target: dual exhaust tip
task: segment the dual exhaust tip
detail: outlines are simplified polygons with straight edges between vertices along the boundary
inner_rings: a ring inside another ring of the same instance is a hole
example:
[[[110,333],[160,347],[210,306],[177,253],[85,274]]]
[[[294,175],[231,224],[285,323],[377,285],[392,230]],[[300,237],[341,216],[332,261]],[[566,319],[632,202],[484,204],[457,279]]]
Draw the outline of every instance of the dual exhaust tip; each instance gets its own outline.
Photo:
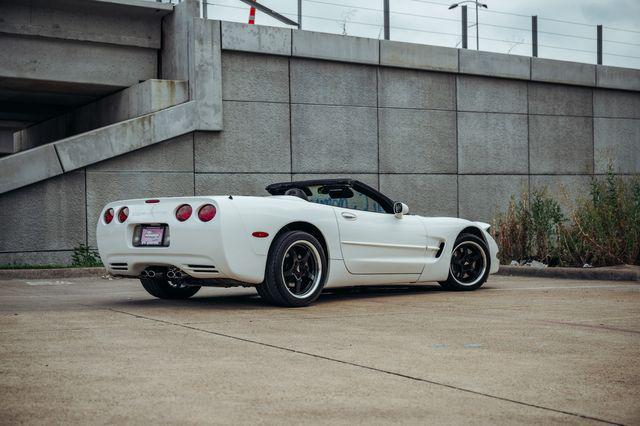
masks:
[[[154,270],[150,269],[146,269],[142,271],[140,275],[143,278],[153,278],[156,276],[156,272]]]
[[[176,268],[177,269],[170,269],[166,274],[167,278],[172,279],[177,279],[179,280],[185,278],[187,275],[180,270]]]
[[[169,279],[175,279],[180,280],[186,278],[188,275],[179,269],[177,268],[170,268],[166,273],[166,277]],[[164,275],[162,271],[157,271],[153,269],[147,268],[140,273],[140,277],[145,278],[153,278]]]

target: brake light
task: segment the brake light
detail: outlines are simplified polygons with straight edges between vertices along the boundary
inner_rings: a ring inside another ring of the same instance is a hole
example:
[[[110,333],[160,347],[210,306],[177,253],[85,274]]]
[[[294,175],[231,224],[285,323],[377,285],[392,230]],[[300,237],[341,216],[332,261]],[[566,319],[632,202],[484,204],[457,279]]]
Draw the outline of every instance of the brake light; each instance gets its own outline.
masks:
[[[204,222],[207,222],[211,220],[215,217],[216,213],[216,207],[211,204],[206,204],[199,209],[198,214],[199,219]]]
[[[176,211],[176,219],[181,222],[183,222],[190,218],[190,217],[192,213],[192,208],[191,206],[187,204],[182,204],[184,205],[179,206],[177,210]]]
[[[145,200],[145,203],[152,204],[158,203],[161,201],[158,199],[148,199],[150,200]]]
[[[114,212],[113,208],[110,208],[106,210],[104,214],[104,220],[106,224],[110,224],[114,217]]]
[[[124,207],[119,210],[118,217],[119,222],[122,223],[126,221],[128,217],[129,213],[129,211],[128,207]]]

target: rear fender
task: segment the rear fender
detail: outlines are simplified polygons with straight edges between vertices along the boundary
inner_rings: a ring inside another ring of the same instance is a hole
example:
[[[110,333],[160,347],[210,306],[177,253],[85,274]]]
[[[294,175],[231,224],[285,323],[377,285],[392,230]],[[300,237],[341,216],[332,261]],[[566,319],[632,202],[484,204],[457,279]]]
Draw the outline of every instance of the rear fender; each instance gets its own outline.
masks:
[[[242,221],[246,235],[250,237],[250,246],[255,255],[267,256],[271,245],[278,232],[286,226],[294,222],[305,222],[311,224],[320,230],[326,242],[329,257],[333,259],[342,259],[339,243],[339,238],[336,220],[333,210],[329,207],[300,200],[289,200],[284,198],[258,197],[234,197],[234,205]],[[255,237],[253,232],[263,232],[269,235],[265,237]]]

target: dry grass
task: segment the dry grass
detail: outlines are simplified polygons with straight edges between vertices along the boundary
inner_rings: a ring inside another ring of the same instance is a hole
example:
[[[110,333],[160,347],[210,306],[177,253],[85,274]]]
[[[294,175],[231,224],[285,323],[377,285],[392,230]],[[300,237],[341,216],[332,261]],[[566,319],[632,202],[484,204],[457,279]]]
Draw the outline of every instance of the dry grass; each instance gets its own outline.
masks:
[[[614,175],[610,166],[608,174],[604,178],[592,180],[589,195],[576,200],[575,208],[565,217],[557,201],[548,196],[546,189],[535,189],[531,194],[525,193],[521,194],[519,200],[512,196],[506,212],[497,215],[493,221],[492,232],[500,248],[500,256],[501,262],[536,260],[551,265],[576,266],[580,267],[587,263],[596,266],[605,266],[621,264],[631,264],[640,265],[640,180],[636,179],[627,183],[620,177]]]

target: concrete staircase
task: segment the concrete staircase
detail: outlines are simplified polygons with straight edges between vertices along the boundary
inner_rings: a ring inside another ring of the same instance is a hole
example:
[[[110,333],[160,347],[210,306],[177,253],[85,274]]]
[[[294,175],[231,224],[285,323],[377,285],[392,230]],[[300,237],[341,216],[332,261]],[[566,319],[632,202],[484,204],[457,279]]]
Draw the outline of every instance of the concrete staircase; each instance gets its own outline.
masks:
[[[14,133],[14,145],[27,149],[0,159],[0,194],[9,191],[151,145],[195,130],[196,103],[189,100],[188,85],[186,81],[152,79],[136,85],[62,115]]]

